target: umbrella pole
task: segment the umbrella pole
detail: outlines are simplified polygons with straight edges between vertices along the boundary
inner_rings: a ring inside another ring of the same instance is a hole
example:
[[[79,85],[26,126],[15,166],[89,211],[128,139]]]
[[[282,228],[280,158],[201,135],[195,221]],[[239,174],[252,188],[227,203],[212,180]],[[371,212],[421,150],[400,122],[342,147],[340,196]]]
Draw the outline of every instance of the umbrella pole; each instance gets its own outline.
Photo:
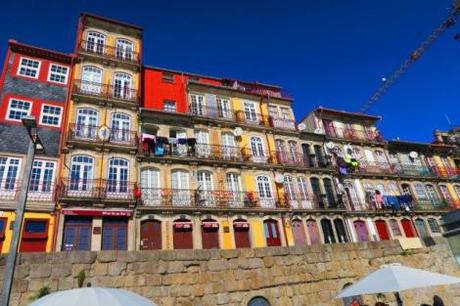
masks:
[[[403,302],[399,294],[399,292],[397,292],[395,293],[396,301],[398,306],[403,306]]]

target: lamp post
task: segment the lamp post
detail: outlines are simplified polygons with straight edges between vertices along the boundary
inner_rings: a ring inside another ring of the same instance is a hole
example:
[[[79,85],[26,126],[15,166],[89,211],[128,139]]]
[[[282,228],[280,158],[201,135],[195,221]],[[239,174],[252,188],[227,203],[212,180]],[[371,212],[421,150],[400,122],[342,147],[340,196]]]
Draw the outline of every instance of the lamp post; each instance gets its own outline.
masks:
[[[34,158],[36,151],[43,151],[43,145],[38,135],[35,117],[26,116],[22,118],[22,122],[26,129],[30,137],[25,164],[23,171],[23,184],[22,184],[16,207],[15,217],[15,221],[13,225],[13,233],[6,264],[3,281],[3,288],[2,293],[1,306],[8,306],[9,302],[17,256],[20,235],[22,227],[23,219],[29,188],[30,178],[32,170]]]

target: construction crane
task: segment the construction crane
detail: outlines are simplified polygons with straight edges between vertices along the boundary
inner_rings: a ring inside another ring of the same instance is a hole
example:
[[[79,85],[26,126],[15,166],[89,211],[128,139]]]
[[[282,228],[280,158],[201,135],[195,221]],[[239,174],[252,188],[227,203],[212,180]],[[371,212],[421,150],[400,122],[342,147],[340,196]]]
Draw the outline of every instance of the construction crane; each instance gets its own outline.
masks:
[[[363,105],[360,110],[360,112],[364,113],[384,95],[387,91],[408,69],[413,63],[417,61],[430,46],[451,26],[455,25],[457,18],[460,14],[460,0],[455,0],[449,10],[449,13],[446,19],[423,41],[420,46],[407,57],[400,67],[399,67],[387,78],[383,78],[381,85]],[[455,39],[460,40],[460,34],[456,34]]]

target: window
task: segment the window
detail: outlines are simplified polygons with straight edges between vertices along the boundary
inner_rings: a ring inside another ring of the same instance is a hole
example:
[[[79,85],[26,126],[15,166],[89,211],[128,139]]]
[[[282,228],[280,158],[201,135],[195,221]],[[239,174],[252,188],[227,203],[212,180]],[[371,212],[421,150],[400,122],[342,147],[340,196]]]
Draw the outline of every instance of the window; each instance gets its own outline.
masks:
[[[248,102],[244,102],[244,109],[245,117],[247,121],[257,122],[258,121],[258,117],[256,111],[255,104],[253,103]]]
[[[460,185],[454,185],[454,189],[458,199],[459,197],[460,199]]]
[[[431,231],[434,233],[441,233],[441,230],[439,225],[436,219],[432,218],[428,218],[427,220]]]
[[[161,202],[160,178],[160,171],[156,169],[151,168],[147,169],[141,169],[141,182],[142,200],[145,205],[159,205]]]
[[[67,82],[68,74],[68,67],[55,64],[51,64],[50,67],[48,77],[48,81],[64,84],[68,83]]]
[[[115,192],[124,193],[128,192],[128,161],[124,159],[118,158],[113,158],[109,160],[108,177],[108,192]]]
[[[250,138],[250,142],[252,153],[252,155],[255,157],[263,157],[264,155],[264,151],[262,141],[263,140],[259,137],[252,137]]]
[[[96,138],[98,119],[98,114],[96,110],[89,108],[81,108],[77,110],[77,114],[75,130],[75,136],[79,138],[94,139]]]
[[[428,197],[431,202],[431,204],[436,205],[440,204],[439,203],[439,199],[438,195],[436,191],[432,185],[426,185],[425,188],[426,188],[426,192],[428,195]]]
[[[213,190],[212,173],[209,171],[198,171],[197,174],[198,190],[205,191],[211,191]]]
[[[283,119],[285,119],[289,120],[291,117],[291,113],[289,109],[290,108],[281,107],[281,114]]]
[[[47,221],[35,220],[27,220],[27,222],[25,222],[25,232],[28,233],[43,233],[47,231],[48,223]]]
[[[176,102],[172,100],[164,100],[163,103],[163,110],[166,112],[171,112],[175,113],[176,111]]]
[[[72,159],[70,175],[70,190],[74,190],[87,191],[91,190],[92,181],[93,175],[93,158],[86,156],[74,156]]]
[[[31,104],[31,102],[14,99],[11,99],[10,102],[7,113],[7,119],[16,121],[20,121],[22,117],[30,115],[32,102]]]
[[[305,177],[298,177],[297,180],[297,184],[301,200],[307,200],[308,198],[308,196],[307,181]]]
[[[390,219],[389,221],[391,229],[392,232],[394,236],[401,236],[402,234],[400,230],[400,228],[397,220],[393,219]]]
[[[116,57],[120,59],[128,60],[132,60],[133,58],[133,48],[134,50],[133,44],[131,41],[124,39],[117,39],[116,42]]]
[[[162,72],[162,82],[169,83],[174,83],[174,74],[172,73],[166,72]]]
[[[226,176],[226,182],[227,190],[232,192],[237,193],[241,191],[240,182],[240,178],[239,174],[235,173],[227,173]]]
[[[95,66],[83,66],[82,70],[81,81],[81,86],[80,90],[85,93],[91,94],[98,95],[101,93],[102,89],[102,84],[101,86],[102,80],[103,70]]]
[[[30,59],[26,58],[21,58],[17,74],[19,75],[37,79],[39,75],[40,63],[41,65],[40,61]]]
[[[270,182],[269,178],[266,176],[258,176],[257,178],[257,182],[259,197],[262,199],[272,198],[272,193],[271,189]]]
[[[20,163],[20,159],[14,158],[4,157],[0,157],[0,190],[4,191],[7,190],[15,190],[16,182],[19,170]]]
[[[130,117],[129,115],[124,113],[117,112],[112,114],[111,129],[112,129],[111,134],[110,136],[112,141],[119,142],[129,142],[131,137],[130,132]]]
[[[284,188],[285,196],[287,200],[295,200],[295,196],[294,185],[293,180],[291,176],[285,176],[284,179]]]
[[[423,185],[419,183],[415,183],[417,184],[414,184],[414,189],[417,196],[417,198],[422,199],[427,199],[428,197],[425,191],[425,189]]]
[[[129,100],[130,99],[131,99],[133,95],[132,90],[132,76],[126,73],[115,73],[114,76],[113,96],[116,98]]]
[[[105,35],[101,33],[97,32],[89,32],[87,36],[86,46],[85,49],[86,51],[96,53],[103,54],[104,52],[105,39]]]
[[[61,120],[61,114],[62,108],[57,106],[45,105],[45,103],[42,107],[42,109],[40,123],[44,125],[59,126],[60,126]]]
[[[230,102],[228,99],[224,98],[217,97],[216,101],[217,103],[217,107],[218,117],[221,118],[229,118],[233,117],[231,115]]]
[[[30,180],[29,191],[49,192],[53,191],[52,190],[52,185],[54,176],[55,162],[38,160],[33,161],[33,166]]]
[[[198,115],[200,116],[204,116],[205,112],[205,105],[204,96],[200,95],[192,95],[190,96],[191,102],[191,106],[190,104],[192,114]]]

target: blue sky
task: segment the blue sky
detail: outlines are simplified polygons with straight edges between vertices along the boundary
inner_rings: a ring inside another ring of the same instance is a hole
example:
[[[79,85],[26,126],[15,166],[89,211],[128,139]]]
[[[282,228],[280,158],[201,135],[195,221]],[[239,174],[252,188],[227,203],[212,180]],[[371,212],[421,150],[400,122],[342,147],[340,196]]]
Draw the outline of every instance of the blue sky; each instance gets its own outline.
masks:
[[[66,52],[72,52],[78,15],[82,10],[144,26],[144,64],[211,75],[277,84],[288,90],[295,99],[294,108],[298,119],[318,105],[356,112],[379,85],[381,78],[388,75],[446,16],[451,0],[402,0],[370,1],[366,0],[276,1],[197,1],[152,1],[124,0],[101,1],[91,0],[67,1],[45,1],[19,0],[2,3],[2,17],[0,21],[0,56],[4,58],[7,39],[14,38],[19,41]],[[449,129],[445,113],[453,123],[460,124],[459,95],[460,43],[452,38],[460,29],[458,24],[446,32],[432,47],[368,113],[383,115],[380,127],[387,139],[397,138],[431,142],[433,129]]]

